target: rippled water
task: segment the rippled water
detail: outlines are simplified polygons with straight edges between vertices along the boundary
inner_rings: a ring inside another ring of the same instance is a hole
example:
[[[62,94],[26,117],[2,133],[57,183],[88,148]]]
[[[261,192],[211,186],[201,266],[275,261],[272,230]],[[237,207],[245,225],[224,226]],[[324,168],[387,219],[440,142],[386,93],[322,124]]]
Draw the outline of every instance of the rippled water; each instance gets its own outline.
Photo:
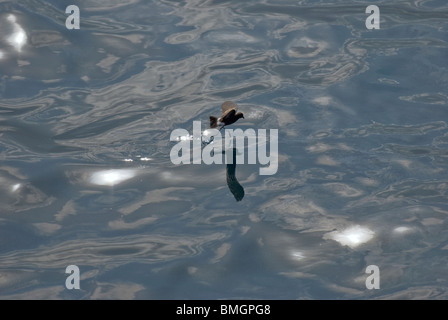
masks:
[[[0,298],[112,299],[364,299],[373,298],[448,299],[448,173],[448,94],[448,7],[445,1],[427,0],[378,2],[382,21],[379,30],[367,30],[365,25],[367,1],[218,1],[198,0],[174,1],[122,1],[88,0],[80,2],[80,30],[67,30],[65,8],[77,1],[23,0],[0,2]],[[275,175],[259,175],[259,165],[175,165],[170,161],[170,134],[176,127],[192,131],[194,121],[201,121],[205,129],[210,115],[219,115],[222,101],[234,100],[245,115],[232,128],[279,129],[279,167]],[[81,275],[80,290],[65,288],[67,265],[78,265]],[[376,264],[380,271],[380,289],[366,289],[366,267]],[[245,194],[241,201],[236,201],[225,178],[232,169]]]

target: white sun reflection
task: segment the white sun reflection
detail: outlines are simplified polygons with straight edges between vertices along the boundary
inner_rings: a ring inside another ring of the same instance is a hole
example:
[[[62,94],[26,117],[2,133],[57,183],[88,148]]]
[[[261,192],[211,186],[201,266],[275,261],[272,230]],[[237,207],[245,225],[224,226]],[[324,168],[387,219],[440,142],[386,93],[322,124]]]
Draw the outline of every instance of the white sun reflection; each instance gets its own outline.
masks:
[[[17,20],[15,16],[16,15],[11,14],[7,16],[7,20],[11,22],[13,26],[13,30],[12,34],[8,37],[7,41],[14,47],[15,47],[18,52],[21,52],[21,50],[27,39],[27,36],[24,30],[16,21]]]
[[[413,229],[409,227],[403,226],[399,226],[401,227],[397,227],[393,229],[393,233],[398,234],[403,234],[408,233],[412,231],[413,231]]]
[[[290,253],[291,258],[295,260],[303,260],[305,257],[304,253],[300,251],[294,250],[293,249]]]
[[[96,172],[91,175],[89,180],[92,184],[106,186],[113,186],[123,182],[132,178],[136,175],[137,170],[131,169],[110,169],[108,170],[104,170]]]
[[[375,233],[371,230],[365,227],[360,226],[356,225],[345,229],[341,231],[335,231],[328,233],[324,235],[324,239],[330,239],[338,242],[342,245],[349,246],[350,248],[354,248],[360,245],[369,241],[374,237]]]

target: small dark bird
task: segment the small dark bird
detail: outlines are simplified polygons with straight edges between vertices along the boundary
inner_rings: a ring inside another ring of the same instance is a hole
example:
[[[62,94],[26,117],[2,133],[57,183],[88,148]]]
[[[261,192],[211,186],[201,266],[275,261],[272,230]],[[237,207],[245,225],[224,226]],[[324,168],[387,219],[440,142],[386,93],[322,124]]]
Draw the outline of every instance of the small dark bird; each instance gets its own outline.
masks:
[[[239,118],[243,118],[244,120],[244,116],[243,113],[239,112],[237,114],[238,107],[236,104],[231,101],[226,101],[221,105],[222,110],[222,114],[220,118],[214,117],[215,116],[210,116],[210,128],[216,128],[220,125],[220,131],[224,126],[229,125],[235,123]]]

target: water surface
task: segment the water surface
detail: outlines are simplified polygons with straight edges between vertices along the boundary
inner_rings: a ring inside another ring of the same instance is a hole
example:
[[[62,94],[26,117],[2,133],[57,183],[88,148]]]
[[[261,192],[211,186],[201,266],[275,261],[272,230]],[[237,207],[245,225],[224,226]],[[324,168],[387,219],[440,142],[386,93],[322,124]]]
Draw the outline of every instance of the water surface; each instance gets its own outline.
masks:
[[[91,0],[80,2],[80,30],[67,30],[65,9],[71,1],[22,0],[0,2],[0,298],[5,299],[447,299],[448,194],[448,92],[448,7],[444,1],[377,1],[381,16],[380,30],[367,30],[365,25],[367,1],[198,1],[113,1]],[[201,121],[205,130],[210,115],[219,115],[222,101],[234,100],[245,115],[232,128],[279,129],[279,167],[275,175],[259,175],[260,165],[239,165],[230,170],[244,190],[244,197],[237,202],[227,184],[226,165],[174,165],[170,159],[170,132],[180,127],[192,132],[193,121]],[[78,265],[81,273],[81,290],[67,290],[65,285],[67,265]],[[380,271],[380,289],[366,289],[367,266],[376,264]]]

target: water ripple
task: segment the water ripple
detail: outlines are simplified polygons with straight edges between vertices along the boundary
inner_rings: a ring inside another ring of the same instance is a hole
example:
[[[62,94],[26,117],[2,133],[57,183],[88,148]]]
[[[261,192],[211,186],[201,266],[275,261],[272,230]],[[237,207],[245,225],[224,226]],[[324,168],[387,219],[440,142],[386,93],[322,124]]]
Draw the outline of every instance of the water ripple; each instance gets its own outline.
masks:
[[[203,250],[202,247],[209,242],[221,239],[223,234],[216,234],[197,237],[181,236],[151,235],[141,236],[143,235],[124,237],[110,237],[101,239],[95,238],[90,240],[84,239],[82,242],[74,240],[62,242],[55,246],[41,248],[27,251],[25,250],[2,255],[2,268],[26,268],[49,269],[57,268],[64,271],[68,260],[80,266],[91,266],[115,268],[128,263],[130,260],[149,263],[152,262],[172,260],[184,257],[197,255]]]
[[[111,298],[136,299],[241,298],[256,299],[444,297],[447,241],[447,181],[448,133],[446,121],[446,92],[447,6],[439,1],[405,0],[381,4],[381,30],[366,30],[365,2],[339,0],[327,5],[313,0],[217,1],[213,0],[159,1],[85,0],[81,6],[81,30],[66,30],[65,4],[54,1],[27,0],[0,2],[0,202],[0,288],[2,298],[104,299]],[[230,128],[279,129],[279,171],[273,176],[260,176],[256,166],[238,164],[235,175],[245,191],[244,200],[236,202],[226,183],[226,165],[174,165],[170,160],[170,132],[180,127],[192,131],[192,121],[200,121],[203,129],[209,126],[209,115],[219,115],[223,100],[234,100],[246,117]],[[69,263],[81,266],[82,290],[65,290],[63,272]],[[365,266],[371,264],[380,265],[382,290],[365,290]]]

